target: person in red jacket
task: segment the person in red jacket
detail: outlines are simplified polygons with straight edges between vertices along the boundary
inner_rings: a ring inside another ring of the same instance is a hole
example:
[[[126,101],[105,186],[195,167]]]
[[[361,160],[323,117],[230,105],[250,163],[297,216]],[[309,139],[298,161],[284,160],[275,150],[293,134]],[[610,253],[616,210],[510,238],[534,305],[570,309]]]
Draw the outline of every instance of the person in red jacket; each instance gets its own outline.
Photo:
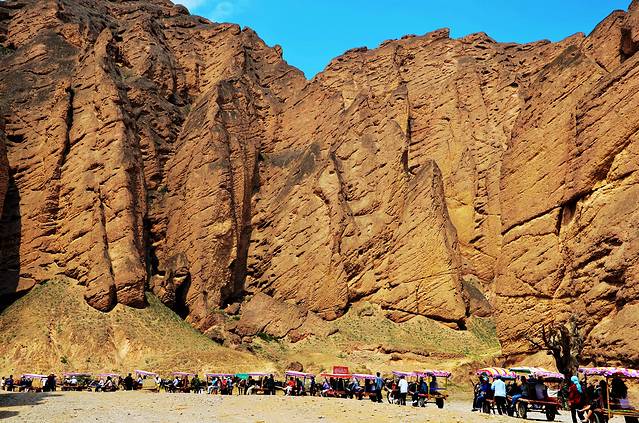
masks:
[[[577,376],[573,376],[571,379],[571,384],[568,391],[568,402],[570,407],[572,420],[573,423],[578,423],[577,416],[579,416],[579,422],[583,419],[583,415],[580,410],[585,402],[584,399],[584,392],[582,387]]]

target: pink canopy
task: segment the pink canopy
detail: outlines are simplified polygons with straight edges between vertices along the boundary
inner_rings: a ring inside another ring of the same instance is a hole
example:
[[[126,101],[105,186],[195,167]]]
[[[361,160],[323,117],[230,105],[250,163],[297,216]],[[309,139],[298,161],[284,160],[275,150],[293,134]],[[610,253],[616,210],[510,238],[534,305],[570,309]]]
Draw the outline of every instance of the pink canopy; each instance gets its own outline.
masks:
[[[299,372],[297,371],[287,370],[285,373],[286,376],[299,377],[304,377],[302,378],[310,377],[314,377],[314,374],[310,373]]]
[[[564,376],[559,373],[550,371],[544,368],[538,367],[527,367],[511,367],[510,371],[521,374],[530,374],[531,376],[545,379],[550,380],[563,380]]]
[[[157,373],[141,370],[135,370],[134,372],[139,375],[146,376],[157,376]]]
[[[476,374],[479,375],[485,374],[490,377],[494,378],[498,376],[505,379],[515,379],[517,374],[504,368],[496,367],[486,367],[488,368],[483,368],[476,371]]]
[[[540,378],[542,378],[548,380],[563,380],[566,378],[563,374],[555,372],[548,371],[544,371],[540,370],[533,373],[533,376]]]
[[[111,373],[103,373],[95,375],[98,377],[119,377],[120,375],[121,374]]]
[[[371,374],[359,374],[356,373],[352,374],[352,376],[357,379],[367,379],[372,380],[376,379],[376,376]]]
[[[618,376],[629,378],[639,378],[639,370],[619,367],[580,367],[578,371],[585,375],[594,375],[607,377]]]
[[[177,376],[195,376],[196,374],[188,372],[182,372],[178,371],[176,372],[172,372],[172,375]]]
[[[428,370],[424,370],[423,373],[417,372],[419,376],[426,375],[424,376],[429,376],[442,377],[447,378],[451,376],[451,372],[442,370],[430,369]]]
[[[416,374],[418,373],[412,372],[396,371],[392,371],[392,374],[398,376],[411,377],[415,377],[419,376]]]
[[[235,374],[225,373],[206,373],[205,376],[208,377],[212,378],[215,377],[233,377],[234,375]]]
[[[246,375],[254,377],[262,377],[269,376],[269,373],[259,372],[250,372],[246,373]]]
[[[74,372],[65,372],[64,371],[63,376],[91,376],[91,374],[90,373]]]
[[[48,377],[46,375],[36,374],[23,374],[22,377],[30,379],[35,379],[39,378],[43,379]]]

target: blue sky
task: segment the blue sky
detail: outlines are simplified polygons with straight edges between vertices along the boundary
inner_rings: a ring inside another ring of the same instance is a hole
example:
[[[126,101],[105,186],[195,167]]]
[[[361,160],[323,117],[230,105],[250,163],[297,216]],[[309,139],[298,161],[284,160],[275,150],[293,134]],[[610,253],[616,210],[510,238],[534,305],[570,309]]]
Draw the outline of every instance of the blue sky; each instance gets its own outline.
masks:
[[[406,34],[422,34],[447,26],[455,38],[471,33],[483,31],[498,41],[528,42],[542,39],[559,40],[577,32],[588,33],[614,9],[626,9],[631,0],[408,0],[400,1],[374,0],[173,0],[187,6],[191,12],[218,22],[231,22],[252,28],[269,45],[281,44],[288,63],[299,68],[310,78],[323,69],[331,59],[351,48],[365,46],[373,49],[385,40],[399,38]]]

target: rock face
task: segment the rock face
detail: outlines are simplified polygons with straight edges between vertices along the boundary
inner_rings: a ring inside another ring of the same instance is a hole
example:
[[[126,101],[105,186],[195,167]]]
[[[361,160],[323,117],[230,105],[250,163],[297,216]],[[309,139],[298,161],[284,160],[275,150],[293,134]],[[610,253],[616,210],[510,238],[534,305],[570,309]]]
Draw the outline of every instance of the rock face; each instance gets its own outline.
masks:
[[[501,186],[503,241],[496,282],[496,308],[506,312],[497,319],[498,329],[507,354],[529,351],[524,336],[535,324],[567,320],[572,314],[578,317],[587,336],[586,356],[601,363],[617,360],[634,363],[639,363],[639,346],[632,336],[623,338],[623,334],[639,323],[636,305],[639,298],[639,243],[638,238],[639,163],[636,152],[639,147],[639,120],[634,111],[639,104],[639,55],[633,54],[637,51],[639,4],[633,3],[628,14],[614,13],[601,23],[582,44],[570,47],[546,67],[524,95],[526,106],[518,118],[502,164]]]
[[[6,138],[4,132],[0,129],[0,216],[2,216],[4,202],[9,183],[9,166],[6,154],[6,150],[5,146]]]
[[[589,35],[577,34],[558,43],[502,44],[481,33],[450,40],[447,30],[385,42],[376,50],[354,49],[337,58],[310,82],[282,60],[280,47],[268,48],[252,30],[206,21],[167,1],[11,0],[0,3],[0,113],[6,137],[0,131],[0,199],[7,190],[0,228],[0,295],[9,300],[60,273],[84,285],[87,302],[105,312],[118,303],[141,308],[148,289],[202,332],[216,326],[221,308],[248,298],[234,332],[247,337],[263,332],[300,339],[358,302],[378,303],[389,317],[399,322],[421,314],[462,329],[468,316],[494,314],[506,354],[530,352],[523,336],[537,325],[577,313],[588,335],[588,354],[596,360],[611,358],[624,347],[626,361],[639,362],[639,345],[620,336],[616,325],[637,326],[638,269],[637,104],[639,100],[639,2],[612,14]],[[291,318],[265,323],[258,317],[274,309]],[[10,172],[3,171],[4,143]]]

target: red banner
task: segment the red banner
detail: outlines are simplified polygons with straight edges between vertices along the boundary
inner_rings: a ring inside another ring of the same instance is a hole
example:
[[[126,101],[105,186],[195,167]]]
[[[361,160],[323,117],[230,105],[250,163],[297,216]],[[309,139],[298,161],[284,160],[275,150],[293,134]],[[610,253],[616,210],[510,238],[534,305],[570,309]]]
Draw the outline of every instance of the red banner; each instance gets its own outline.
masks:
[[[333,373],[336,374],[350,374],[349,369],[348,367],[344,366],[333,366]]]

